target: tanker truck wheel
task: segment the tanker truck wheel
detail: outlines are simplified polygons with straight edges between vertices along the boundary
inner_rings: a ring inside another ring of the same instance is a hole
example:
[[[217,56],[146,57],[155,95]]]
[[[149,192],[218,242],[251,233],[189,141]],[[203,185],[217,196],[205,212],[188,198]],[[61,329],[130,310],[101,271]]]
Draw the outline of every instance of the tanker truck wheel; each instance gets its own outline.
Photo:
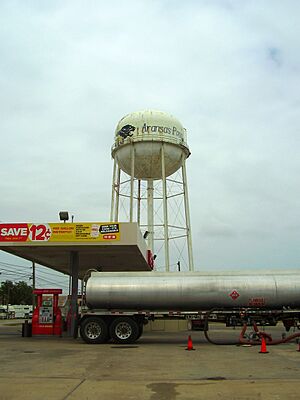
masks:
[[[140,331],[137,322],[133,319],[129,317],[119,317],[112,322],[110,326],[110,335],[112,339],[115,343],[124,344],[128,344],[133,343],[137,340]]]
[[[80,328],[80,332],[81,336],[86,343],[92,344],[96,344],[105,343],[108,339],[108,329],[106,324],[101,318],[97,317],[89,317],[91,318],[86,318],[81,324]]]

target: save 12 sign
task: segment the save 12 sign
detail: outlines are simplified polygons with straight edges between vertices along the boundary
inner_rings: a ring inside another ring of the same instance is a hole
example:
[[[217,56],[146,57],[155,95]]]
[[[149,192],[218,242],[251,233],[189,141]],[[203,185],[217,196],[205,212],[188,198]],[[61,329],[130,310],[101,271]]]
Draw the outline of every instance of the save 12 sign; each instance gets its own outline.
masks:
[[[48,241],[52,234],[50,226],[47,224],[37,224],[15,223],[9,224],[0,224],[0,242],[23,242],[34,241],[32,242],[41,241]]]

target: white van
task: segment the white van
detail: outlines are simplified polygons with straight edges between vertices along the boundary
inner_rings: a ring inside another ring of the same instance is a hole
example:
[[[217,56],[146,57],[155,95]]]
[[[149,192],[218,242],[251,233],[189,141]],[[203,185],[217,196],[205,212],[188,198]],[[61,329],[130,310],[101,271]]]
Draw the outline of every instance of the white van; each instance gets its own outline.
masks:
[[[9,307],[9,311],[13,313],[15,319],[16,318],[29,318],[29,314],[32,313],[32,305],[10,305]]]

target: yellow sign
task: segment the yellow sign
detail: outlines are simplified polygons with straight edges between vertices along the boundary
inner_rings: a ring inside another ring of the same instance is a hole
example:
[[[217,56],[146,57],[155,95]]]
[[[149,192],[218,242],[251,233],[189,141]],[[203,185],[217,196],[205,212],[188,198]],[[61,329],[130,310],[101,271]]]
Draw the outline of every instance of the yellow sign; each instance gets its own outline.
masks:
[[[92,242],[115,241],[120,240],[120,228],[118,223],[112,223],[95,222],[91,223],[57,223],[35,224],[22,223],[0,224],[0,242]]]

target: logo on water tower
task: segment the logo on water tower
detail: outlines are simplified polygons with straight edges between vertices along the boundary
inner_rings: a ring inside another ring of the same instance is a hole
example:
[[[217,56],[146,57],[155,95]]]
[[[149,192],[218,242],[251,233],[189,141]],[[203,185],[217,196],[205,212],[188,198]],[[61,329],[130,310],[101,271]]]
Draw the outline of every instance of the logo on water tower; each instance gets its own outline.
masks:
[[[128,137],[134,136],[132,132],[135,131],[136,128],[133,126],[129,124],[128,124],[124,126],[117,132],[117,135],[123,137],[121,138],[126,139]]]

